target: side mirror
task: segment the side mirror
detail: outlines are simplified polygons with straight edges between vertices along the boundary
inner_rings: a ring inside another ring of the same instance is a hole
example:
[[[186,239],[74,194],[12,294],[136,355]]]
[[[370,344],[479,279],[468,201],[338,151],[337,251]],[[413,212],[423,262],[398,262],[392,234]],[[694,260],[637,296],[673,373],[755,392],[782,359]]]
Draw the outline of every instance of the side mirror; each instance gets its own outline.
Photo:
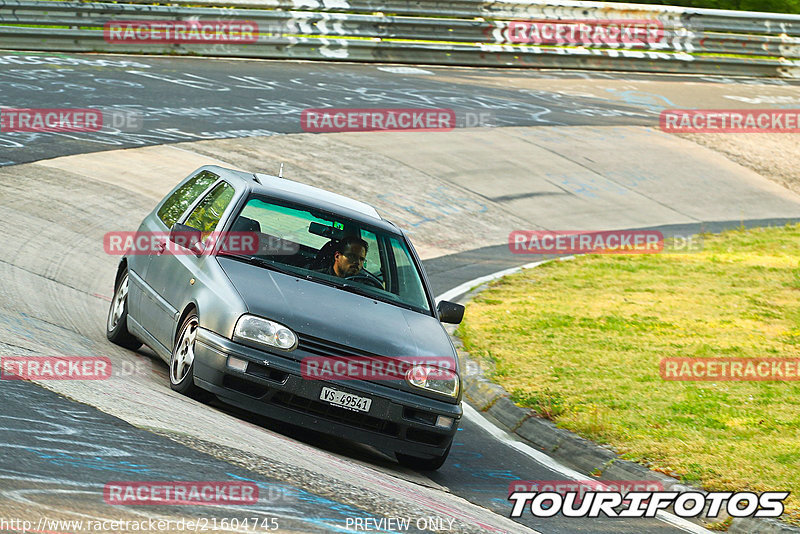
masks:
[[[460,324],[463,318],[465,307],[459,304],[442,300],[437,305],[437,310],[441,322],[455,324]]]
[[[200,230],[180,223],[174,223],[170,231],[169,240],[180,246],[190,250],[194,252],[198,255],[202,254],[204,248],[202,242],[202,235]]]

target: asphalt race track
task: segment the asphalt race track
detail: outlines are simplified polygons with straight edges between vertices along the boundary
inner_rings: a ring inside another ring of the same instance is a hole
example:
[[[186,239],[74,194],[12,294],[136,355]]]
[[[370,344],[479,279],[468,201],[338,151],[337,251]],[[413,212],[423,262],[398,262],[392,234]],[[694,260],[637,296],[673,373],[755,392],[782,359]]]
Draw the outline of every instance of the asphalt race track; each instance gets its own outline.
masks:
[[[298,63],[277,65],[273,62],[249,62],[125,57],[101,59],[88,55],[83,63],[55,68],[41,61],[30,65],[24,58],[6,56],[0,80],[5,105],[47,108],[58,102],[61,107],[91,107],[143,116],[143,122],[122,123],[109,131],[62,136],[57,148],[51,145],[49,137],[33,133],[4,133],[0,138],[0,146],[26,149],[13,151],[14,158],[3,158],[3,164],[28,162],[63,155],[179,141],[302,132],[299,116],[302,109],[320,107],[438,107],[455,109],[460,120],[467,121],[463,113],[472,113],[491,112],[491,125],[573,124],[578,119],[581,124],[652,123],[646,114],[631,108],[631,115],[622,115],[615,121],[570,116],[566,111],[574,102],[548,102],[530,95],[495,89],[490,97],[481,86],[454,86],[429,75],[399,75],[370,68],[367,74],[362,66]],[[424,69],[431,73],[440,69]]]
[[[558,480],[569,476],[566,468],[534,459],[490,432],[487,421],[473,411],[464,418],[448,462],[436,473],[423,475],[406,470],[375,450],[272,422],[213,401],[206,406],[170,391],[166,367],[147,348],[134,353],[107,343],[103,328],[117,257],[103,253],[102,235],[111,230],[132,230],[168,189],[199,165],[209,162],[274,173],[283,161],[287,177],[339,191],[373,204],[387,217],[410,230],[438,294],[476,278],[541,258],[510,253],[504,239],[514,229],[579,229],[658,228],[671,234],[800,221],[800,197],[710,150],[657,130],[660,110],[679,107],[738,107],[736,97],[755,94],[797,96],[797,86],[785,81],[460,69],[340,64],[115,56],[0,53],[0,106],[48,108],[96,108],[132,119],[118,128],[76,133],[0,132],[0,201],[4,223],[0,244],[0,355],[108,355],[118,372],[108,380],[89,383],[2,381],[0,518],[38,519],[255,517],[277,520],[281,532],[353,532],[353,518],[410,517],[416,531],[585,533],[705,532],[698,527],[666,517],[651,520],[509,519],[508,486],[512,480]],[[114,480],[246,480],[259,485],[259,504],[243,507],[111,506],[103,502],[103,485]],[[299,117],[303,108],[452,108],[464,127],[451,132],[303,133]]]

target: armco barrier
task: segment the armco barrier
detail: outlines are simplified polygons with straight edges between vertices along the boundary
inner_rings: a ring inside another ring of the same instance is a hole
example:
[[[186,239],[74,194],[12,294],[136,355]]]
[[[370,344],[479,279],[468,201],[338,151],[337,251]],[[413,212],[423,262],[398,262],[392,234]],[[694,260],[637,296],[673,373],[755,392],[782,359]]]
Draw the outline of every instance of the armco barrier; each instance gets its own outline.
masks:
[[[125,4],[81,2],[0,0],[0,49],[167,54],[194,54],[229,57],[311,59],[507,67],[569,68],[701,74],[800,77],[800,16],[779,14],[696,9],[662,6],[569,1],[519,2],[483,2],[472,0],[418,1],[409,0],[315,2],[311,0],[163,0],[175,5],[153,5],[151,0],[131,0]],[[258,25],[257,37],[251,42],[169,42],[154,40],[110,41],[103,28],[113,22],[214,21],[246,20]],[[553,28],[573,25],[613,27],[621,21],[625,24],[648,23],[658,28],[658,37],[643,42],[557,39],[551,40],[520,39],[526,25],[554,32]]]

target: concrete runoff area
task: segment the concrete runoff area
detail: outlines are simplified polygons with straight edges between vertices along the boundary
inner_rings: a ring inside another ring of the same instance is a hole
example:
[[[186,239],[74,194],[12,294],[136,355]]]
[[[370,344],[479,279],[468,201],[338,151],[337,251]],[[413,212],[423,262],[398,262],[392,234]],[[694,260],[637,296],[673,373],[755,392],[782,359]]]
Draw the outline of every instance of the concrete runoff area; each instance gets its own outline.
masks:
[[[230,139],[114,151],[113,156],[101,153],[61,157],[37,163],[68,172],[90,167],[91,178],[159,197],[201,163],[226,164],[236,168],[277,174],[280,163],[285,163],[285,177],[338,191],[374,205],[383,216],[408,230],[423,259],[505,243],[511,230],[591,231],[760,219],[797,218],[797,195],[709,149],[672,135],[640,126],[476,129],[437,133],[406,132],[307,134],[262,138]]]
[[[0,347],[9,354],[105,355],[132,372],[103,381],[50,381],[42,386],[133,424],[194,446],[210,440],[217,447],[259,457],[261,465],[274,461],[303,472],[302,482],[340,489],[342,501],[382,515],[403,513],[417,518],[434,512],[456,518],[463,532],[493,528],[521,533],[525,527],[442,490],[451,483],[446,470],[428,478],[399,468],[371,453],[341,455],[287,437],[223,410],[206,407],[169,390],[166,367],[146,349],[134,354],[107,343],[103,329],[118,257],[104,254],[102,244],[104,232],[134,229],[165,192],[201,164],[222,162],[236,168],[275,173],[283,161],[285,177],[334,190],[375,205],[384,216],[406,228],[426,261],[494,244],[497,258],[522,264],[534,260],[527,255],[513,256],[504,245],[511,230],[592,230],[769,219],[800,219],[800,197],[707,148],[645,127],[549,127],[462,130],[446,133],[356,133],[219,140],[71,156],[0,169],[0,200],[7,226],[0,240]],[[580,522],[557,525],[542,521],[533,528],[570,533]],[[615,531],[643,532],[654,525],[614,522]],[[486,506],[479,495],[467,492],[469,499]],[[590,521],[576,530],[595,532]],[[350,491],[357,480],[361,494]]]

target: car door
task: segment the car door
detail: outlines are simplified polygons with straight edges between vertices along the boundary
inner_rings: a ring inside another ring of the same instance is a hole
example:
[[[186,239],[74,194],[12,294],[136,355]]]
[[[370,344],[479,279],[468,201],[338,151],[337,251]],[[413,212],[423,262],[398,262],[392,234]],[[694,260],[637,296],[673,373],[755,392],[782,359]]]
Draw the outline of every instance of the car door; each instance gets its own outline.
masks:
[[[152,333],[160,343],[168,349],[172,349],[173,337],[180,310],[190,299],[190,294],[193,284],[192,280],[205,279],[200,273],[207,261],[216,261],[209,253],[199,255],[188,249],[174,243],[169,243],[170,251],[153,257],[147,273],[147,279],[159,297],[157,323],[153,325]],[[185,218],[184,224],[201,231],[203,238],[203,245],[213,246],[210,234],[216,230],[226,211],[230,207],[235,196],[235,188],[226,181],[220,181],[210,190]]]
[[[172,191],[160,205],[141,224],[138,231],[140,235],[152,236],[157,244],[154,250],[146,250],[142,253],[129,257],[128,262],[131,282],[129,292],[129,313],[142,327],[155,337],[154,331],[164,312],[163,297],[158,293],[149,276],[150,266],[156,258],[161,258],[168,238],[169,229],[186,213],[219,178],[218,174],[203,170],[190,177]]]

